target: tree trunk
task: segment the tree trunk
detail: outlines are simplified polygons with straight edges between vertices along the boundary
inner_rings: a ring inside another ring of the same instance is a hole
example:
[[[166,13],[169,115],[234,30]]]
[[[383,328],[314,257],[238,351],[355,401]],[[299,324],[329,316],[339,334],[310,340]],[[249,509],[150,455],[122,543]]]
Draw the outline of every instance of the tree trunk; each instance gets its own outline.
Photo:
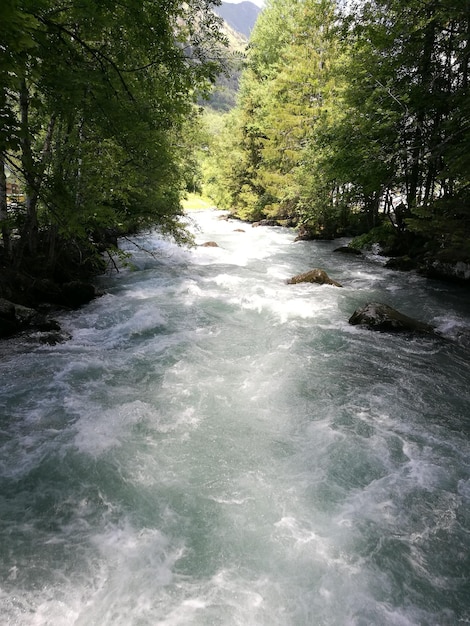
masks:
[[[423,155],[426,151],[429,138],[424,134],[424,125],[427,110],[426,105],[426,99],[430,97],[431,86],[433,81],[432,70],[432,56],[435,44],[436,32],[436,26],[433,20],[433,14],[434,8],[431,6],[428,13],[429,22],[424,33],[424,37],[422,57],[419,67],[420,82],[422,103],[417,110],[416,115],[415,129],[412,140],[411,153],[411,166],[408,184],[407,195],[407,200],[408,208],[412,211],[417,207],[422,197],[422,191],[423,177],[427,174],[422,170],[425,166],[423,162]]]
[[[465,47],[461,55],[460,67],[461,83],[461,87],[464,91],[468,88],[469,80],[470,51],[470,6],[469,4],[465,14],[466,24],[466,42]],[[465,24],[464,20],[461,21]]]
[[[3,243],[4,256],[8,259],[11,255],[11,245],[10,232],[8,224],[7,201],[7,189],[5,167],[5,162],[3,154],[0,157],[0,218],[1,232]]]
[[[29,91],[25,79],[21,82],[20,97],[21,139],[21,165],[26,184],[25,195],[26,195],[25,204],[26,211],[25,222],[21,232],[21,238],[17,260],[17,264],[21,263],[25,248],[27,248],[30,254],[34,256],[37,250],[38,227],[37,218],[37,195],[35,166],[32,152],[29,119]]]
[[[26,212],[25,223],[21,233],[21,239],[18,256],[16,260],[17,265],[21,264],[25,248],[32,257],[37,256],[38,246],[38,233],[39,229],[37,213],[37,208],[46,169],[49,160],[56,118],[55,114],[51,118],[47,128],[40,159],[36,163],[33,157],[29,120],[29,92],[25,81],[23,79],[20,94],[20,106],[22,137],[21,144],[21,155],[22,169],[26,184]]]

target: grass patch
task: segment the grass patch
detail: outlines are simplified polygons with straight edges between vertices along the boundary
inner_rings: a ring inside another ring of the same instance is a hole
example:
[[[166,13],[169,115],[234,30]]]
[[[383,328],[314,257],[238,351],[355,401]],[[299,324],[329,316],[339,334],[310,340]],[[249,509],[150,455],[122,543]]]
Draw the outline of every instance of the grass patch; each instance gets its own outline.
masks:
[[[190,192],[182,202],[183,209],[186,211],[190,211],[205,210],[209,209],[214,208],[214,204],[208,200],[199,195]]]

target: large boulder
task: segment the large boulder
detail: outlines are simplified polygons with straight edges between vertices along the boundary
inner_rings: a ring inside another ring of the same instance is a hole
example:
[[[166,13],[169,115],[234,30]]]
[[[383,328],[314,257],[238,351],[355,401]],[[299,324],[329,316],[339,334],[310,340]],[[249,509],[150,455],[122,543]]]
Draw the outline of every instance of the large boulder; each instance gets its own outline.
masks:
[[[310,228],[304,225],[300,225],[297,230],[297,235],[294,240],[295,242],[300,241],[309,241],[314,240],[318,238],[317,232]]]
[[[17,320],[21,327],[27,327],[33,324],[37,318],[38,312],[34,309],[24,306],[18,304],[14,304],[16,321]]]
[[[0,297],[0,337],[6,337],[14,335],[24,330],[35,330],[43,333],[48,332],[56,332],[60,331],[60,326],[57,321],[36,310],[17,304],[11,302]]]
[[[310,241],[314,240],[327,241],[333,240],[336,236],[336,233],[334,231],[326,229],[320,229],[306,225],[300,225],[297,229],[297,235],[294,240],[295,242],[300,241]]]
[[[470,283],[470,263],[463,261],[444,261],[437,259],[427,258],[422,261],[418,269],[420,274],[422,274],[430,278],[466,284]]]
[[[60,304],[69,308],[77,308],[92,301],[97,296],[95,286],[87,281],[75,280],[61,285],[61,297]]]
[[[322,269],[315,268],[304,273],[295,276],[291,278],[286,282],[289,284],[296,284],[305,282],[310,283],[314,283],[322,285],[326,284],[331,285],[338,287],[342,287],[342,285],[336,281],[330,278],[326,272]]]
[[[17,332],[21,329],[21,325],[20,321],[16,318],[16,314],[15,305],[11,302],[3,298],[0,298],[0,337],[5,337],[13,334]]]
[[[349,321],[350,324],[364,326],[372,330],[391,332],[403,332],[425,334],[434,334],[436,329],[432,326],[405,315],[386,304],[377,302],[370,302],[355,310]]]
[[[14,303],[2,298],[0,301],[0,337],[7,337],[15,334],[27,328],[34,326],[38,315],[36,310]]]

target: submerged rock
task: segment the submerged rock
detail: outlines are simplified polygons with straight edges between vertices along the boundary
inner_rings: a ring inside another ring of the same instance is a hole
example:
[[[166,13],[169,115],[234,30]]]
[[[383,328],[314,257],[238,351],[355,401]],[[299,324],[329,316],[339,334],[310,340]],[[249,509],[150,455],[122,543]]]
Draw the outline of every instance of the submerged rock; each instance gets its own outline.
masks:
[[[289,284],[297,284],[303,282],[321,284],[319,285],[327,284],[339,287],[342,287],[342,285],[336,281],[330,278],[326,272],[322,269],[315,268],[304,273],[297,275],[293,277],[286,282]]]
[[[370,302],[356,310],[350,318],[349,323],[353,325],[361,325],[373,330],[393,332],[405,332],[431,334],[435,333],[434,327],[430,325],[405,315],[386,304],[377,302]]]
[[[409,271],[415,269],[417,265],[416,261],[410,257],[406,255],[403,256],[390,258],[385,264],[386,268],[402,271]]]
[[[56,345],[70,340],[72,336],[68,332],[60,331],[55,331],[43,332],[39,333],[38,337],[38,341],[42,344],[52,345]]]
[[[219,247],[219,245],[214,241],[208,241],[201,244],[200,243],[201,247]]]
[[[334,252],[339,253],[352,255],[357,256],[363,256],[362,252],[359,250],[355,248],[348,246],[340,246],[334,250]]]

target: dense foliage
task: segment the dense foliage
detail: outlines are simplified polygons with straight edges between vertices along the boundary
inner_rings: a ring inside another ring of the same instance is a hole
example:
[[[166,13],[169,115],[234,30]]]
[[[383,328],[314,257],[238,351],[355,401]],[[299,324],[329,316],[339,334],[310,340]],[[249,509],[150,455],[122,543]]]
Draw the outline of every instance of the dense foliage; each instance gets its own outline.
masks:
[[[155,224],[181,241],[186,236],[180,222],[180,202],[186,158],[191,148],[185,138],[185,130],[196,110],[195,103],[220,72],[223,39],[211,0],[159,0],[155,1],[119,0],[85,0],[64,3],[59,0],[3,0],[0,4],[0,189],[1,259],[3,267],[56,276],[74,250],[77,263],[98,258],[93,253],[107,245],[108,235]],[[19,197],[6,196],[9,182],[17,181]]]
[[[237,107],[228,117],[225,128],[211,144],[210,189],[218,202],[245,219],[275,218],[306,226],[313,235],[326,237],[366,231],[387,222],[398,247],[405,251],[418,242],[438,249],[453,248],[463,258],[470,259],[470,108],[469,85],[470,42],[470,0],[367,0],[348,10],[334,0],[269,0],[255,27],[250,44]]]

